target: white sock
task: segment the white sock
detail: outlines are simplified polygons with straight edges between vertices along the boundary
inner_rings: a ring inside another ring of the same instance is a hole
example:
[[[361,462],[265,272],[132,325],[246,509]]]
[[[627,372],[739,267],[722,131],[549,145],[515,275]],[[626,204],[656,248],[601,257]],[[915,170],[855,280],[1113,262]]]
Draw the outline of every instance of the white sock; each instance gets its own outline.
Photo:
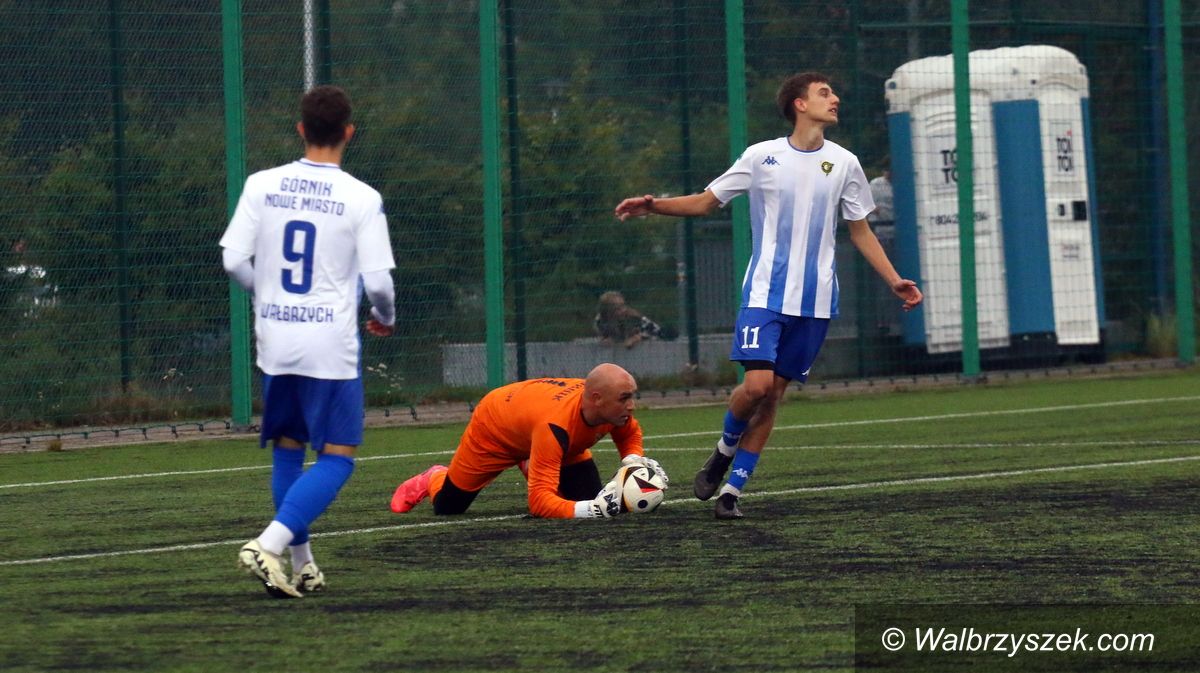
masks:
[[[718,441],[717,450],[722,454],[728,457],[733,457],[735,454],[737,449],[737,445],[729,446],[725,441],[723,435]]]
[[[257,540],[262,548],[267,551],[277,555],[281,555],[284,548],[288,546],[294,536],[291,530],[277,520],[273,520],[260,535]]]
[[[299,570],[307,563],[314,562],[310,544],[307,540],[305,543],[290,546],[291,553],[292,569]]]
[[[731,494],[736,497],[740,497],[741,492],[739,488],[734,487],[727,483],[720,489],[718,496],[726,494]]]

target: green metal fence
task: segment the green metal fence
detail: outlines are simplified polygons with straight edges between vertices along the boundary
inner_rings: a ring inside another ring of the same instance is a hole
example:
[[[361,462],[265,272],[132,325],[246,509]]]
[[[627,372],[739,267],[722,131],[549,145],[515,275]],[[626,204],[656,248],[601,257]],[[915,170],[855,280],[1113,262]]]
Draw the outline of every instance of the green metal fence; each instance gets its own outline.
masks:
[[[387,341],[365,339],[364,366],[370,405],[395,407],[432,399],[475,399],[485,388],[520,377],[582,373],[598,360],[622,363],[638,375],[644,389],[732,386],[738,373],[725,359],[751,237],[745,198],[709,218],[616,220],[611,209],[624,196],[699,192],[749,144],[788,133],[774,109],[774,89],[790,72],[826,71],[842,98],[841,122],[828,136],[857,154],[871,179],[891,168],[898,197],[912,212],[875,227],[898,266],[923,283],[929,298],[919,323],[905,317],[847,240],[839,242],[840,313],[812,376],[817,380],[988,370],[1150,357],[1194,360],[1196,274],[1188,190],[1197,149],[1186,144],[1186,129],[1200,120],[1196,80],[1200,3],[1190,0],[1101,3],[1061,0],[970,3],[960,0],[742,2],[738,0],[620,0],[603,4],[545,0],[437,3],[366,1],[155,3],[139,0],[65,2],[0,2],[0,65],[6,94],[0,102],[0,209],[5,224],[0,249],[0,431],[214,419],[242,425],[250,420],[255,389],[248,300],[223,277],[216,244],[246,174],[296,158],[301,149],[293,129],[299,95],[313,83],[334,82],[351,92],[358,129],[344,167],[384,193],[397,261],[399,335]],[[1062,202],[1091,226],[1091,241],[1011,249],[1029,231],[1013,230],[1029,180],[1011,179],[1019,145],[1021,105],[971,108],[991,75],[971,72],[972,93],[962,86],[939,101],[888,91],[889,79],[937,80],[929,57],[945,56],[962,82],[970,52],[1034,45],[1062,48],[1086,68],[1088,105],[1067,157],[1090,169],[1090,194]],[[1037,279],[1092,281],[1067,269],[1090,244],[1096,256],[1092,303],[1101,336],[1095,344],[1068,343],[1062,319],[1079,296],[1038,290]],[[638,341],[625,332],[600,334],[594,319],[613,292],[662,329]],[[958,180],[946,207],[926,184],[938,146],[956,160]],[[1013,307],[1032,295],[1057,306],[1058,331],[1018,324]],[[920,116],[951,128],[900,142],[904,124]],[[930,222],[965,222],[938,231]]]

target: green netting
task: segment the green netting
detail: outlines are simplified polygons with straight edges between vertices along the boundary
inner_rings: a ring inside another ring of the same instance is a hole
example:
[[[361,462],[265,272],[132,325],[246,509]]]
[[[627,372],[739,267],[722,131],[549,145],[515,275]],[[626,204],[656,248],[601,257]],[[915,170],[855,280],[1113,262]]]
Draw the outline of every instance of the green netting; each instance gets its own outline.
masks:
[[[303,3],[242,2],[247,172],[289,161],[301,154],[294,128],[298,98],[309,83],[330,81],[346,87],[355,103],[357,131],[344,167],[384,193],[396,254],[400,335],[388,341],[366,339],[364,363],[370,404],[393,405],[458,395],[470,399],[488,384],[485,311],[489,298],[504,305],[505,377],[579,374],[599,360],[620,362],[639,375],[643,389],[731,384],[737,373],[726,361],[741,267],[733,263],[731,208],[691,221],[654,217],[619,223],[611,213],[620,198],[645,193],[672,195],[700,191],[731,162],[725,3],[708,0],[656,0],[580,3],[552,0],[506,0],[498,4],[504,297],[487,297],[484,276],[479,4],[314,0],[307,22]],[[0,326],[0,430],[229,416],[231,395],[229,289],[215,244],[228,219],[221,8],[214,3],[65,2],[1,2],[0,199]],[[1087,69],[1093,188],[1083,200],[1099,252],[1102,343],[1065,345],[995,308],[1014,300],[1013,277],[1027,271],[977,241],[977,301],[984,369],[1176,354],[1175,307],[1161,34],[1159,4],[1013,0],[972,6],[971,50],[1044,45],[1065,49]],[[895,116],[885,95],[887,83],[906,62],[950,54],[950,0],[819,2],[746,2],[744,25],[747,134],[750,143],[787,134],[772,99],[782,77],[803,69],[827,72],[842,98],[841,123],[828,136],[857,154],[871,179],[897,166]],[[938,324],[951,347],[931,350],[932,333],[913,327],[847,239],[839,242],[840,316],[812,375],[819,380],[960,370],[953,337],[963,306],[955,304],[956,245],[914,237],[925,267],[913,257],[899,213],[895,225],[875,224],[896,265],[938,291],[926,308],[951,316]],[[1001,213],[1003,150],[984,142],[975,146],[977,202]],[[594,322],[604,293],[615,293],[662,328],[658,336],[629,340],[637,330]],[[1200,4],[1183,2],[1185,83],[1196,80]],[[910,177],[937,170],[945,129],[912,147]],[[1192,85],[1185,101],[1189,122],[1197,122],[1200,99]],[[993,217],[978,222],[982,240],[1004,229]],[[929,102],[921,114],[953,117],[951,96],[941,109]],[[1087,284],[1077,270],[1070,289],[1086,305]],[[935,217],[932,198],[920,198],[918,216]],[[1087,146],[1073,145],[1071,160],[1087,157]]]
[[[226,281],[213,268],[213,232],[224,216],[220,70],[220,14],[173,10],[167,15],[153,3],[125,2],[117,18],[102,4],[4,3],[0,16],[5,96],[0,108],[4,237],[0,323],[5,331],[0,359],[0,427],[20,427],[218,415],[228,408],[229,344]]]

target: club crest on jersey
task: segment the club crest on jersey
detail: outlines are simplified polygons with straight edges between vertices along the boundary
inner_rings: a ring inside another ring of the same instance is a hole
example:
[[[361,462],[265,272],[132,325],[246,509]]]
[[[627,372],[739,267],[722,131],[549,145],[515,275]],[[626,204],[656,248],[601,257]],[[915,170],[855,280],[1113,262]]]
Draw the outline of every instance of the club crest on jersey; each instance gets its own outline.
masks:
[[[825,161],[820,164],[821,169],[826,175],[830,175],[831,172],[835,164]]]

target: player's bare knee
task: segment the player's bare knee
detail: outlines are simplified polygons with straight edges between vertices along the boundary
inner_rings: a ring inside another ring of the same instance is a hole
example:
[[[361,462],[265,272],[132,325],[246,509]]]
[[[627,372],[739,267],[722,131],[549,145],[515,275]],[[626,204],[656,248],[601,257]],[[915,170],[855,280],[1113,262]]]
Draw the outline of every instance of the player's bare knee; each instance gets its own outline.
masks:
[[[747,401],[756,408],[760,407],[762,404],[773,397],[773,389],[769,381],[765,382],[752,381],[748,379],[743,384],[743,392]]]

